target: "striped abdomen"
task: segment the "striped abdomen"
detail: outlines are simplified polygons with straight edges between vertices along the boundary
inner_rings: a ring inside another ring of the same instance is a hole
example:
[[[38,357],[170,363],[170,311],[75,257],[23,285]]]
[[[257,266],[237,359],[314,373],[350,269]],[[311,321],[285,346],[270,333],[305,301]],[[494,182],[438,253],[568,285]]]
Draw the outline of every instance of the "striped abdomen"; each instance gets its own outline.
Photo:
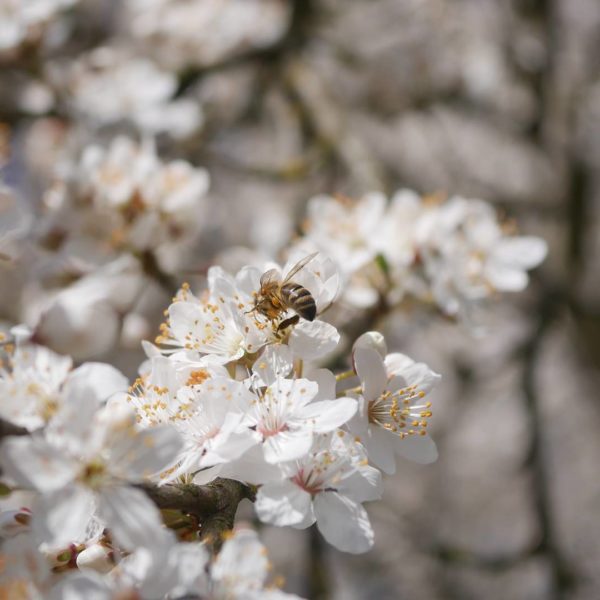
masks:
[[[310,292],[305,287],[292,282],[282,285],[280,293],[281,297],[287,306],[292,309],[303,318],[309,321],[313,321],[316,316],[316,304],[314,299]]]

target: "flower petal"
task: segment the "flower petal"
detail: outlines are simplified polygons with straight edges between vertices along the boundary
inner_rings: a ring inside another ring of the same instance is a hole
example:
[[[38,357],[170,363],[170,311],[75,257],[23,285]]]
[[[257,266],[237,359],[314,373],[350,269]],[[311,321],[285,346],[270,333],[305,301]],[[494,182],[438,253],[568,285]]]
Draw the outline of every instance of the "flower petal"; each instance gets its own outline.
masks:
[[[120,456],[110,454],[111,458],[124,473],[127,479],[131,481],[139,481],[163,470],[172,465],[183,446],[183,440],[176,430],[171,425],[158,425],[138,432],[133,436],[127,433],[118,449]]]
[[[142,491],[129,486],[116,486],[102,490],[98,498],[98,513],[105,521],[118,543],[127,549],[132,550],[139,546],[151,548],[162,531],[163,523],[159,512],[155,505]]]
[[[357,348],[354,354],[354,358],[357,374],[359,375],[362,385],[365,399],[369,401],[373,400],[379,396],[385,391],[387,382],[387,375],[383,359],[377,351],[369,348]]]
[[[264,547],[253,530],[241,530],[236,532],[234,536],[226,541],[212,566],[211,573],[213,580],[224,584],[225,590],[230,593],[222,596],[241,597],[250,588],[262,588],[267,577],[269,564]]]
[[[99,404],[107,400],[115,393],[128,391],[129,381],[121,372],[114,367],[108,364],[93,362],[89,362],[83,364],[72,372],[65,385],[65,391],[66,395],[70,396],[74,402],[79,402],[88,397],[92,398]]]
[[[402,439],[398,438],[395,444],[395,450],[398,455],[421,464],[429,464],[435,462],[438,457],[438,451],[435,443],[429,435],[412,435],[407,436]]]
[[[320,358],[333,351],[337,346],[340,339],[340,336],[336,328],[332,325],[323,321],[317,320],[311,322],[303,320],[295,326],[289,338],[289,346],[297,356],[305,360],[314,360]]]
[[[255,507],[257,514],[261,521],[278,526],[296,525],[302,522],[310,511],[311,495],[288,479],[280,482],[275,482],[264,485],[259,490],[256,498]]]
[[[34,513],[33,530],[52,547],[61,547],[73,543],[84,541],[87,527],[94,510],[94,500],[93,495],[88,489],[78,485],[71,485],[41,497],[34,506]]]
[[[264,456],[267,462],[273,464],[297,459],[308,453],[312,445],[312,432],[305,430],[297,431],[284,431],[267,437],[263,444]]]
[[[357,410],[357,401],[351,398],[341,398],[336,400],[325,400],[317,402],[313,402],[302,408],[299,414],[304,419],[312,426],[314,432],[319,433],[326,433],[332,431],[345,423],[354,416]]]
[[[324,492],[316,495],[314,502],[314,508],[317,520],[317,527],[328,542],[340,550],[355,554],[366,552],[374,545],[374,535],[367,512],[360,504],[349,498],[334,492]]]
[[[396,469],[394,452],[395,444],[399,444],[400,437],[393,433],[376,426],[370,426],[367,435],[361,440],[365,447],[370,461],[387,474],[394,474]]]
[[[516,269],[532,269],[541,263],[546,257],[548,250],[547,243],[543,239],[532,236],[517,236],[502,239],[494,249],[492,256],[494,262],[500,262],[508,267],[512,267]]]
[[[43,492],[50,492],[62,488],[75,478],[79,467],[78,462],[60,454],[60,451],[41,438],[34,436],[25,436],[21,437],[8,437],[2,444],[0,454],[0,463],[4,472],[22,486],[36,489]]]

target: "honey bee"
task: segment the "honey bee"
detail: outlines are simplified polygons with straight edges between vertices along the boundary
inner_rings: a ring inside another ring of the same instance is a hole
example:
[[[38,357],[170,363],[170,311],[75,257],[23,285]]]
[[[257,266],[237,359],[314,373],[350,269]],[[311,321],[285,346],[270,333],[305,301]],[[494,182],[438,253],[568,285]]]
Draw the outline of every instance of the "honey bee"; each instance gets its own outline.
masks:
[[[265,272],[260,278],[260,289],[256,295],[253,310],[272,320],[278,319],[282,313],[289,309],[293,310],[297,314],[290,318],[286,319],[279,324],[277,331],[280,331],[298,322],[300,317],[312,322],[315,318],[317,310],[315,300],[309,291],[303,286],[292,281],[292,277],[308,264],[318,253],[313,253],[300,260],[292,267],[283,280],[279,279],[278,271],[274,269]]]

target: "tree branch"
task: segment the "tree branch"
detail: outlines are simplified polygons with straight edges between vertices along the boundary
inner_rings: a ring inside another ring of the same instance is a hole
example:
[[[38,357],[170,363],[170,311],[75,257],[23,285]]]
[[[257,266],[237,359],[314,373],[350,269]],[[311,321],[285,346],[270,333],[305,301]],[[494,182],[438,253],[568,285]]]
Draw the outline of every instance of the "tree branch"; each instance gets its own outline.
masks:
[[[244,499],[255,500],[255,489],[236,480],[218,478],[206,485],[184,484],[168,484],[160,487],[149,483],[144,483],[139,486],[160,509],[176,509],[198,518],[201,523],[201,537],[209,546],[213,552],[218,552],[223,541],[224,534],[233,528],[235,517],[239,503]]]

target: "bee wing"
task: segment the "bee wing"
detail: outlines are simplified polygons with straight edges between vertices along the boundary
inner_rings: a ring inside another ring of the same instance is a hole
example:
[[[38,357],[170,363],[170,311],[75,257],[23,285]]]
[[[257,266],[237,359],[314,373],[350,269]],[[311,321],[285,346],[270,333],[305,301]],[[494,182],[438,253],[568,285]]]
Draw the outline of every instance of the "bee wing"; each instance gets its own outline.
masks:
[[[261,287],[266,286],[269,284],[279,281],[278,269],[270,269],[263,274],[260,279],[260,283]]]
[[[317,257],[318,251],[305,257],[296,263],[290,270],[285,277],[284,281],[281,283],[285,283],[291,280],[292,277],[296,274],[310,262],[316,255]]]

